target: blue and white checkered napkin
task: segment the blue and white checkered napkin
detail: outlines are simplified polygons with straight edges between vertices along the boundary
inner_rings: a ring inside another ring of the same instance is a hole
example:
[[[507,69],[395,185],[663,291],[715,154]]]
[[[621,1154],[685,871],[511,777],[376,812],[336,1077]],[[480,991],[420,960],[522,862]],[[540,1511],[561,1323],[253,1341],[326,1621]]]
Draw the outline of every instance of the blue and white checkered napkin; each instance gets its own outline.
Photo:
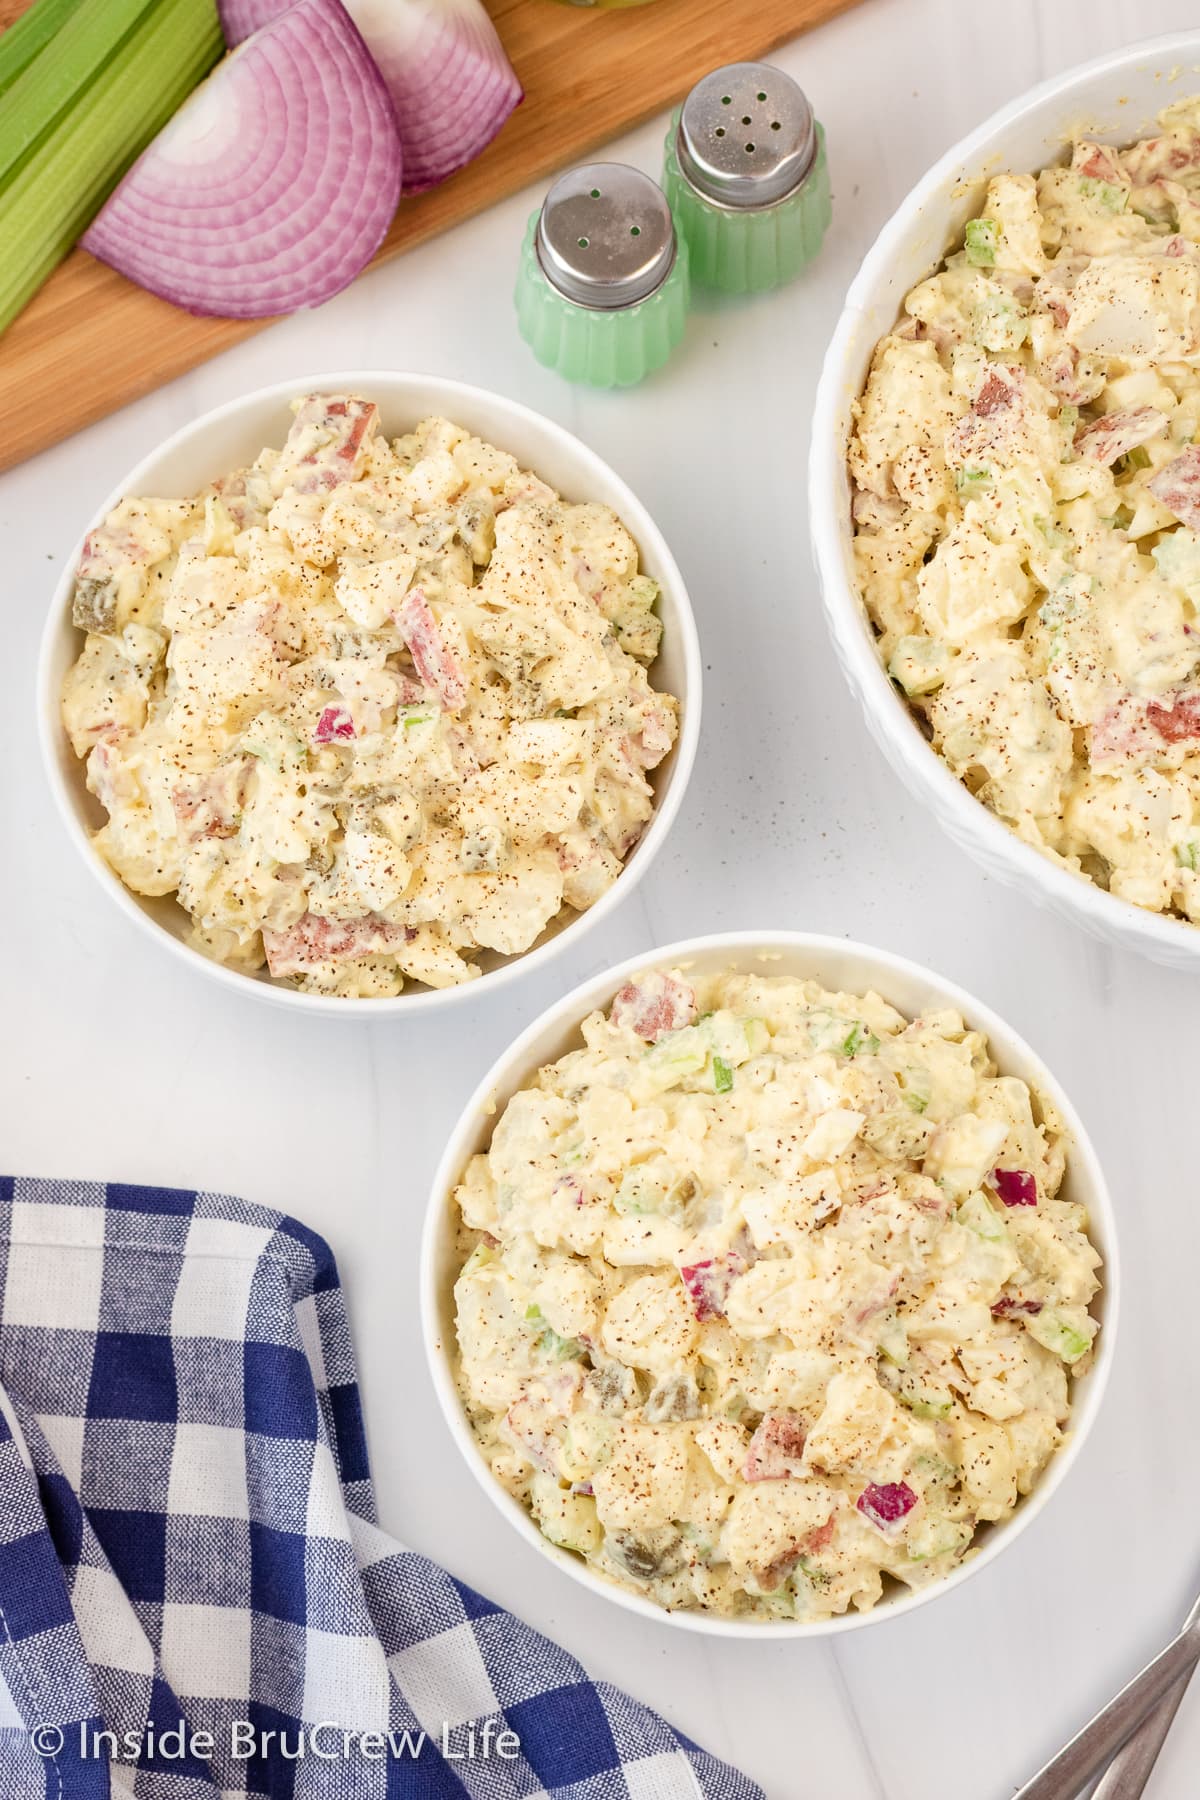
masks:
[[[617,1690],[590,1681],[572,1657],[378,1529],[346,1312],[333,1259],[324,1242],[288,1217],[228,1197],[114,1185],[0,1180],[0,1780],[1,1800],[98,1800],[111,1794],[150,1800],[213,1800],[248,1794],[298,1800],[761,1800],[760,1790]],[[498,1753],[499,1729],[515,1732],[519,1752]]]

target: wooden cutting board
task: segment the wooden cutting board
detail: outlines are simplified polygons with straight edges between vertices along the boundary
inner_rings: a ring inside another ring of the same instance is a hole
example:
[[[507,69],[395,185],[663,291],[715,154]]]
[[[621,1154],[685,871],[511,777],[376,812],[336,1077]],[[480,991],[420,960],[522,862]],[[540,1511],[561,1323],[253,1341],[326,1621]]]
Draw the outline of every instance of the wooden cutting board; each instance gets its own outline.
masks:
[[[487,151],[463,172],[428,194],[404,200],[375,262],[383,262],[597,148],[602,143],[679,99],[700,76],[725,62],[762,57],[781,42],[848,8],[856,0],[663,0],[631,10],[589,11],[547,0],[487,0],[502,38],[525,89],[525,100]],[[141,290],[80,250],[62,265],[0,340],[0,468],[11,466],[161,385],[262,327],[262,323],[197,318]],[[0,26],[22,12],[26,0],[0,0]],[[507,290],[494,303],[508,305]]]

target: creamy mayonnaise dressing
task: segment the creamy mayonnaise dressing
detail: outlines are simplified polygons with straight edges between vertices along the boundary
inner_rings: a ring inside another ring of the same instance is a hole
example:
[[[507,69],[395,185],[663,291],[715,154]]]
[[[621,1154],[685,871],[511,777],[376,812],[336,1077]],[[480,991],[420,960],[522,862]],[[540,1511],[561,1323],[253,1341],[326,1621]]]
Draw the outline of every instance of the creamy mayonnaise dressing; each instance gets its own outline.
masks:
[[[909,1021],[874,994],[855,996],[769,973],[731,973],[694,980],[680,972],[644,974],[582,1024],[583,1043],[510,1099],[456,1191],[463,1265],[455,1285],[460,1390],[493,1475],[529,1508],[546,1537],[663,1605],[750,1617],[815,1619],[877,1602],[887,1577],[918,1587],[960,1563],[981,1523],[1006,1518],[1054,1454],[1070,1412],[1070,1378],[1090,1361],[1099,1261],[1082,1207],[1060,1196],[1067,1149],[1055,1109],[1019,1079],[997,1073],[985,1040],[948,1010]]]
[[[1190,99],[1161,114],[1161,134],[1122,151],[1079,138],[1068,165],[990,180],[981,213],[939,271],[908,294],[903,322],[878,345],[850,443],[858,577],[887,668],[926,724],[936,750],[976,796],[1027,841],[1122,898],[1200,922],[1200,385],[1200,101]]]
[[[648,776],[676,740],[678,704],[646,679],[660,642],[656,582],[639,573],[637,546],[609,507],[566,502],[511,457],[439,418],[390,443],[378,433],[377,407],[354,396],[315,395],[297,402],[288,440],[192,501],[124,500],[87,540],[78,572],[73,614],[87,641],[64,686],[63,720],[109,820],[95,836],[96,848],[135,892],[175,896],[193,920],[192,941],[213,958],[312,990],[351,996],[396,995],[408,979],[440,987],[478,975],[476,951],[524,952],[564,909],[586,910],[612,883],[654,809]]]

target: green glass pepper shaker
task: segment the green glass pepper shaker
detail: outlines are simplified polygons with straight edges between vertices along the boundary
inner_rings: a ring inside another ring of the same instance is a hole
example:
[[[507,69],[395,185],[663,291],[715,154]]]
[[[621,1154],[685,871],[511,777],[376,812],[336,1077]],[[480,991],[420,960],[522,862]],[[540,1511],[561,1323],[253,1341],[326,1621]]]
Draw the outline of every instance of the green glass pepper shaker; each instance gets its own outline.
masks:
[[[540,362],[572,380],[603,388],[630,386],[664,363],[683,337],[690,296],[687,247],[679,241],[665,196],[656,182],[636,169],[617,163],[593,163],[575,169],[558,179],[530,221],[523,248],[516,293],[519,330]]]
[[[789,75],[767,63],[734,63],[711,73],[695,86],[673,118],[666,143],[664,183],[679,237],[688,244],[693,281],[732,293],[763,292],[790,280],[817,254],[832,214],[824,135],[801,88]]]

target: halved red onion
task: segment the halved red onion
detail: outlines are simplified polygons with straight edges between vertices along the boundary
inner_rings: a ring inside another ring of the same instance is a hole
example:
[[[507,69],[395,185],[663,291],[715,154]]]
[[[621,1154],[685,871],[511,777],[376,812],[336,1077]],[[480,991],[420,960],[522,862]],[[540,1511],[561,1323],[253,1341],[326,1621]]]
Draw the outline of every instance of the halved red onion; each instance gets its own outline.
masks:
[[[387,83],[396,110],[403,152],[403,191],[423,192],[462,168],[486,147],[522,98],[522,89],[481,0],[345,0],[345,6],[362,34]],[[220,0],[219,10],[227,41],[232,45],[282,10],[288,0]]]
[[[298,0],[217,67],[134,165],[82,240],[85,248],[144,287],[194,313],[253,319],[318,305],[350,283],[372,256],[388,228],[400,194],[401,154],[393,110],[382,76],[340,0]]]

